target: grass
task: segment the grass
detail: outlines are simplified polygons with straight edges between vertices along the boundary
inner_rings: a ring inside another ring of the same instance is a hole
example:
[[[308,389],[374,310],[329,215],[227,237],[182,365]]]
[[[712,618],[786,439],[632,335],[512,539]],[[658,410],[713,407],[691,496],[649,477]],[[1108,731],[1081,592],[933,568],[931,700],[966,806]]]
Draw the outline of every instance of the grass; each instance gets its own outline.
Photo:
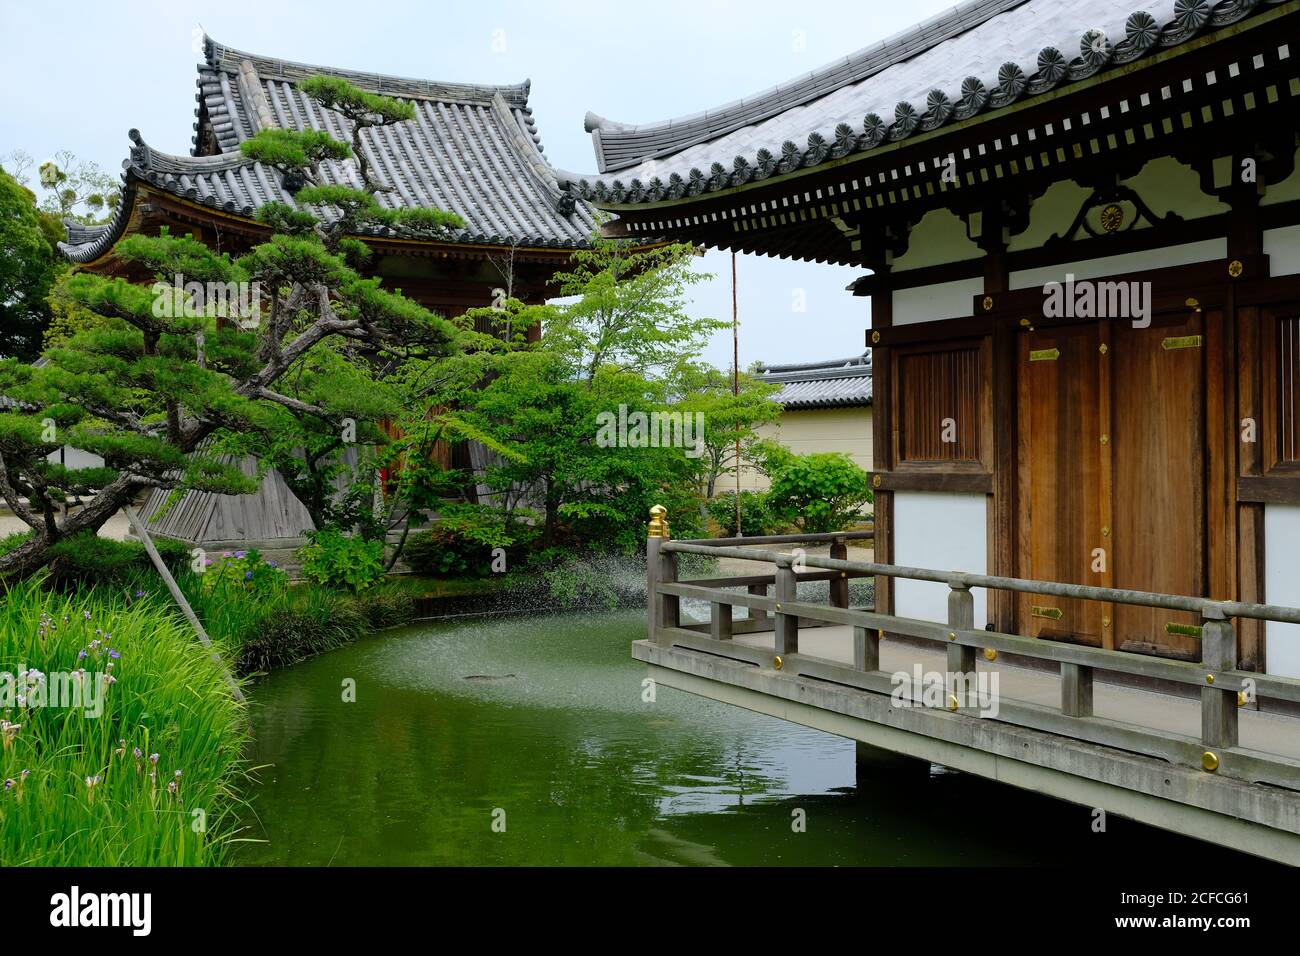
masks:
[[[61,674],[85,669],[82,681],[103,687],[102,713],[94,717],[84,708],[33,706],[39,695],[31,689],[26,707],[7,699],[0,761],[0,865],[85,866],[213,865],[223,861],[233,828],[248,720],[242,706],[231,697],[221,668],[199,644],[172,605],[150,592],[135,600],[121,592],[89,587],[70,594],[44,588],[40,580],[28,580],[0,593],[0,671],[15,675],[33,668],[45,675],[44,686],[53,691]]]

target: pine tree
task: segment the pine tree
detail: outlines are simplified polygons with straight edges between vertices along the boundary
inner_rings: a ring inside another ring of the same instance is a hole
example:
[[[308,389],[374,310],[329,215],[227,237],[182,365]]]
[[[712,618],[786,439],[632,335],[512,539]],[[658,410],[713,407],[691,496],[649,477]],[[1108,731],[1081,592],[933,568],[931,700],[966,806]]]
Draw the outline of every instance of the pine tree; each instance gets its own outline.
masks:
[[[377,198],[389,189],[376,179],[359,148],[366,130],[411,120],[411,104],[357,89],[336,78],[316,77],[300,83],[300,91],[347,118],[354,130],[349,144],[317,131],[265,130],[241,145],[245,156],[278,169],[294,203],[267,203],[257,214],[273,231],[270,238],[238,258],[216,253],[191,237],[133,235],[117,243],[117,257],[154,275],[152,286],[86,273],[74,275],[61,291],[100,318],[48,349],[40,368],[9,360],[0,362],[0,393],[19,403],[0,411],[0,496],[32,530],[29,539],[0,557],[0,578],[26,575],[45,565],[51,545],[74,534],[95,531],[146,488],[241,493],[255,491],[256,482],[222,459],[222,439],[250,433],[269,443],[293,434],[302,415],[342,431],[375,410],[365,380],[386,362],[447,355],[457,349],[457,327],[364,273],[369,251],[361,237],[381,229],[402,236],[438,237],[463,224],[457,215],[433,209],[387,209]],[[300,372],[320,373],[341,356],[349,362],[347,389],[323,387],[306,399],[286,385]],[[64,444],[102,456],[106,467],[72,471],[48,460]],[[360,189],[326,183],[324,164],[356,160]],[[255,298],[194,295],[202,289],[257,291]],[[85,501],[63,516],[61,504],[72,496]]]

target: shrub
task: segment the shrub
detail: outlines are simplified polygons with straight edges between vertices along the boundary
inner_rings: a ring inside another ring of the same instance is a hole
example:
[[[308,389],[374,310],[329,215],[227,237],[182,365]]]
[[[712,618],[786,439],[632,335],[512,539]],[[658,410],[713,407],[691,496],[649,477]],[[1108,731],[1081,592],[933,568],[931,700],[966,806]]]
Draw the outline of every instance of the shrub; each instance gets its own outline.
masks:
[[[310,580],[329,587],[342,588],[356,593],[377,583],[385,575],[383,542],[345,534],[332,528],[311,532],[311,543],[298,551],[304,576]]]
[[[485,577],[493,573],[494,551],[499,548],[504,550],[521,549],[536,539],[537,529],[522,518],[532,513],[510,515],[491,506],[458,504],[445,506],[436,525],[409,538],[402,555],[409,567],[418,573],[439,577]]]
[[[773,462],[768,500],[773,513],[781,520],[797,523],[803,532],[826,533],[843,530],[862,519],[861,508],[872,500],[868,473],[843,453],[816,453],[805,455],[789,455]]]
[[[741,517],[741,530],[745,537],[756,537],[774,533],[781,524],[769,505],[766,493],[753,491],[741,491],[740,495]],[[710,516],[721,528],[724,536],[733,536],[735,531],[736,501],[735,491],[719,495],[707,505]]]
[[[260,552],[254,549],[248,551],[224,552],[219,558],[206,560],[203,581],[204,590],[211,592],[216,589],[228,587],[241,588],[258,592],[264,592],[284,588],[288,582],[288,576],[275,562],[264,560]]]
[[[212,865],[223,860],[233,831],[247,717],[243,705],[232,698],[222,670],[173,608],[151,598],[133,601],[99,588],[68,596],[46,589],[34,577],[0,595],[0,661],[20,674],[26,704],[6,700],[0,770],[0,865],[78,866],[143,866]],[[78,680],[103,688],[100,716],[90,717],[85,708],[39,706],[38,685],[49,695],[68,673],[84,668],[88,673]],[[205,828],[195,832],[196,810],[204,811]]]
[[[153,565],[143,544],[137,541],[117,541],[87,532],[56,542],[51,548],[50,583],[64,591],[87,585],[121,589],[138,580],[141,575],[154,573]],[[156,538],[155,545],[166,565],[175,573],[188,566],[190,555],[187,545],[172,539]]]

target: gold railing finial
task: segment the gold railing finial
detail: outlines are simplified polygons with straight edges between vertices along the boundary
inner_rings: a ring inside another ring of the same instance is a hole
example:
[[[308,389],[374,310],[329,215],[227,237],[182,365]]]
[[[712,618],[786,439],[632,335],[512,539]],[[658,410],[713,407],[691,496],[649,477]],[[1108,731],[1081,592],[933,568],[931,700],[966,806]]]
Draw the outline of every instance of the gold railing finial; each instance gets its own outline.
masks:
[[[648,525],[648,537],[669,538],[669,528],[667,520],[667,509],[661,505],[655,505],[649,509],[650,519]]]

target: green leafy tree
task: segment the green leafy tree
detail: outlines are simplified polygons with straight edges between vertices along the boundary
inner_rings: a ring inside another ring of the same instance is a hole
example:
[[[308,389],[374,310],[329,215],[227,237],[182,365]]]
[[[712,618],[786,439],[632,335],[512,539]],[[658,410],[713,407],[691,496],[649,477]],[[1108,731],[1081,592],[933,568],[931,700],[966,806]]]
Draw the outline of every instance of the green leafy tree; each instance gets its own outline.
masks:
[[[133,235],[118,243],[115,252],[124,261],[156,276],[152,287],[90,274],[75,274],[65,287],[73,302],[103,318],[48,351],[41,369],[13,361],[0,362],[0,390],[24,405],[0,413],[0,496],[33,531],[31,538],[0,557],[0,577],[30,573],[45,564],[51,547],[74,534],[97,529],[140,492],[151,487],[236,493],[255,491],[256,483],[222,458],[222,439],[240,431],[274,437],[285,429],[286,415],[301,415],[345,430],[344,412],[357,409],[345,398],[327,403],[319,390],[293,395],[287,384],[329,369],[329,350],[354,345],[371,364],[453,352],[458,332],[454,326],[361,271],[368,251],[357,236],[383,225],[402,234],[428,234],[460,223],[453,214],[432,210],[392,210],[380,207],[372,190],[313,185],[323,181],[320,163],[352,156],[352,147],[312,131],[270,130],[241,144],[245,154],[272,163],[303,186],[292,204],[273,202],[258,212],[275,234],[236,261],[189,237]],[[183,281],[258,289],[256,322],[211,298],[200,306],[177,282]],[[72,472],[48,461],[47,455],[66,442],[104,457],[105,468]],[[408,113],[402,103],[358,92],[353,102],[369,104],[380,120],[398,122]],[[62,515],[60,505],[70,496],[85,496],[85,505]],[[347,91],[331,82],[331,96]]]
[[[561,297],[572,297],[570,302],[552,311],[542,333],[548,348],[572,365],[574,375],[591,384],[600,368],[608,368],[647,376],[666,373],[685,356],[695,355],[713,332],[727,325],[721,321],[689,314],[686,299],[689,288],[712,277],[692,269],[697,250],[689,244],[673,244],[642,250],[629,241],[605,238],[596,232],[589,247],[573,253],[574,269],[557,274],[553,280]]]
[[[121,200],[120,183],[93,162],[79,159],[71,150],[59,150],[52,159],[37,167],[38,183],[45,192],[38,205],[59,230],[58,239],[62,239],[62,224],[66,219],[90,225],[105,222],[116,212]],[[5,166],[22,185],[30,188],[30,173],[35,161],[25,151],[16,150],[5,157]]]
[[[701,414],[706,424],[703,441],[704,453],[697,460],[700,486],[706,500],[711,500],[719,490],[719,481],[726,476],[734,475],[737,468],[751,462],[760,426],[778,421],[782,406],[771,398],[780,388],[748,373],[741,372],[738,378],[738,395],[733,390],[732,375],[701,362],[687,361],[679,364],[670,380],[670,387],[678,397],[677,405],[682,411]]]
[[[794,454],[778,446],[769,446],[767,467],[772,483],[767,495],[768,508],[779,519],[797,524],[803,531],[811,533],[828,533],[843,530],[863,519],[862,508],[873,500],[868,474],[847,455],[842,453]]]
[[[634,550],[643,539],[645,514],[650,506],[661,502],[676,516],[678,533],[687,533],[702,520],[694,479],[698,467],[685,447],[636,447],[632,443],[600,442],[602,417],[676,411],[666,374],[685,355],[696,354],[711,333],[724,323],[691,315],[686,306],[686,291],[707,277],[692,270],[696,250],[685,244],[646,250],[595,235],[590,248],[575,253],[573,270],[556,275],[554,282],[565,302],[527,308],[511,300],[495,317],[515,333],[496,351],[488,383],[466,396],[468,422],[516,455],[489,466],[485,480],[501,496],[505,510],[530,506],[542,514],[542,551],[564,544],[583,544],[605,550]],[[543,333],[539,343],[526,343],[518,331],[540,321]]]
[[[7,173],[0,171],[0,358],[13,357],[29,362],[39,353],[42,336],[51,316],[46,299],[56,275],[55,252],[44,228],[32,194]]]

